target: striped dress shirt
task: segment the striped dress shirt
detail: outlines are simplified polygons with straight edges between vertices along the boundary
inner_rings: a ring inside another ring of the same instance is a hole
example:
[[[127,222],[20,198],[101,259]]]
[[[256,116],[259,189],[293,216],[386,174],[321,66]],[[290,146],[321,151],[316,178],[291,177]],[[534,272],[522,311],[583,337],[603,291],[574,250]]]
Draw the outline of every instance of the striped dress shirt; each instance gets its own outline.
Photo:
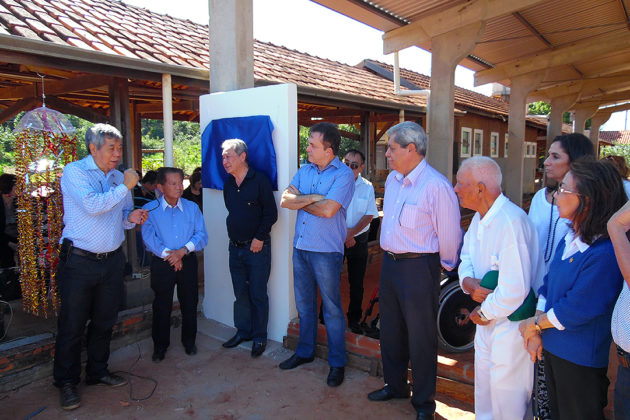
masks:
[[[127,220],[129,214],[133,209],[133,203],[130,191],[124,184],[124,175],[118,170],[110,170],[106,175],[96,164],[90,154],[85,158],[68,164],[64,169],[61,181],[61,186],[63,197],[64,214],[63,218],[64,226],[62,237],[72,240],[74,247],[96,253],[110,252],[116,250],[124,240],[124,229],[131,229],[136,225]]]
[[[423,159],[407,176],[395,170],[390,173],[386,181],[380,241],[381,248],[392,253],[439,253],[442,266],[450,270],[457,266],[459,248],[462,238],[459,204],[451,183]]]

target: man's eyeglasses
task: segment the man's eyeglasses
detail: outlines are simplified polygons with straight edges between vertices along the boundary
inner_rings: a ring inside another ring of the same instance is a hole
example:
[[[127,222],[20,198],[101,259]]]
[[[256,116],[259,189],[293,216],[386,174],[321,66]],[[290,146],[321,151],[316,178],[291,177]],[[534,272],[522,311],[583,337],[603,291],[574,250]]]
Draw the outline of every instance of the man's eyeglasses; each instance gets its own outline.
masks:
[[[358,168],[359,168],[360,164],[358,162],[354,162],[345,160],[344,163],[352,169],[354,170]]]

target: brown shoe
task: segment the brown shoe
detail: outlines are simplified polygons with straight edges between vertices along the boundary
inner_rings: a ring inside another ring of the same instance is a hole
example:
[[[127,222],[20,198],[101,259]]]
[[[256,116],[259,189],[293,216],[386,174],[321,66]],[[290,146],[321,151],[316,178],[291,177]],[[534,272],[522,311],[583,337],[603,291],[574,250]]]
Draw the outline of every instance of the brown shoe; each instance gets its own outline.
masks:
[[[70,383],[68,383],[63,385],[60,389],[60,403],[61,407],[65,410],[72,410],[77,408],[80,406],[81,400],[75,385]]]

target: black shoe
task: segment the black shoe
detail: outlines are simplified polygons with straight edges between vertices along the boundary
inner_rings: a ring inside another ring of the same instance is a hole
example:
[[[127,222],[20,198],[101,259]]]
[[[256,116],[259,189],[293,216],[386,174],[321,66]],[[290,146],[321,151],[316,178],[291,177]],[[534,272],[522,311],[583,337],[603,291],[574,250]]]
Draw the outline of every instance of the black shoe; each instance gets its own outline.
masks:
[[[303,364],[312,362],[314,359],[314,357],[307,358],[303,358],[294,354],[293,356],[279,364],[279,368],[285,370],[293,369]]]
[[[353,334],[363,334],[363,330],[359,324],[360,323],[354,322],[353,323],[349,323],[349,328]]]
[[[254,342],[252,346],[251,353],[251,357],[254,358],[261,356],[264,352],[266,348],[266,343],[262,342]]]
[[[419,412],[417,415],[417,420],[433,420],[435,419],[435,415],[434,413],[428,414],[430,413],[425,413]]]
[[[164,360],[165,356],[165,351],[163,350],[154,350],[152,357],[152,361],[156,363],[158,363],[163,360]]]
[[[60,389],[60,403],[61,407],[65,410],[72,410],[77,408],[80,406],[81,400],[75,385],[70,383],[68,383],[63,385]]]
[[[246,341],[250,341],[252,339],[247,338],[243,338],[238,335],[238,333],[226,342],[221,345],[225,348],[232,348],[237,346],[241,343]]]
[[[371,401],[385,401],[396,398],[409,398],[410,395],[408,391],[405,395],[398,395],[393,393],[387,385],[382,388],[378,390],[372,392],[368,394],[367,398]]]
[[[331,367],[327,379],[327,385],[331,387],[335,387],[340,386],[344,379],[344,374],[345,370],[344,367]]]
[[[109,374],[99,378],[86,378],[86,385],[94,385],[101,384],[109,386],[113,388],[123,386],[128,383],[126,379],[118,375],[113,374]]]
[[[194,345],[185,348],[185,353],[190,356],[198,354],[197,353],[197,349],[196,345],[192,344]]]

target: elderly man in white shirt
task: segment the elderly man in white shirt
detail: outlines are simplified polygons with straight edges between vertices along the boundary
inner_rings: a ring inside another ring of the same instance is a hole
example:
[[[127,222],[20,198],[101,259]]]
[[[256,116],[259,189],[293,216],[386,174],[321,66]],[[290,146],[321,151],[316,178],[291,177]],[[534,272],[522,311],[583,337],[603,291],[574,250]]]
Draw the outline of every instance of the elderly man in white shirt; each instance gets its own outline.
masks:
[[[347,236],[344,245],[344,255],[347,262],[350,291],[350,300],[347,313],[348,325],[351,331],[361,334],[360,321],[362,315],[363,287],[363,282],[368,260],[368,237],[370,225],[373,218],[378,216],[378,211],[376,206],[374,189],[371,183],[360,175],[365,168],[365,159],[363,153],[358,150],[352,149],[347,152],[344,158],[344,162],[353,172],[355,179],[355,190],[346,214]]]
[[[475,413],[478,420],[490,419],[521,420],[527,416],[533,383],[533,364],[520,338],[519,323],[507,318],[524,302],[530,290],[540,255],[536,230],[523,210],[511,202],[501,192],[502,173],[496,162],[490,158],[478,156],[465,160],[458,171],[455,189],[462,207],[477,211],[464,238],[459,269],[460,284],[463,290],[481,304],[471,313],[470,318],[477,326],[475,338]],[[498,270],[498,285],[492,290],[480,286],[481,280],[490,270]]]

